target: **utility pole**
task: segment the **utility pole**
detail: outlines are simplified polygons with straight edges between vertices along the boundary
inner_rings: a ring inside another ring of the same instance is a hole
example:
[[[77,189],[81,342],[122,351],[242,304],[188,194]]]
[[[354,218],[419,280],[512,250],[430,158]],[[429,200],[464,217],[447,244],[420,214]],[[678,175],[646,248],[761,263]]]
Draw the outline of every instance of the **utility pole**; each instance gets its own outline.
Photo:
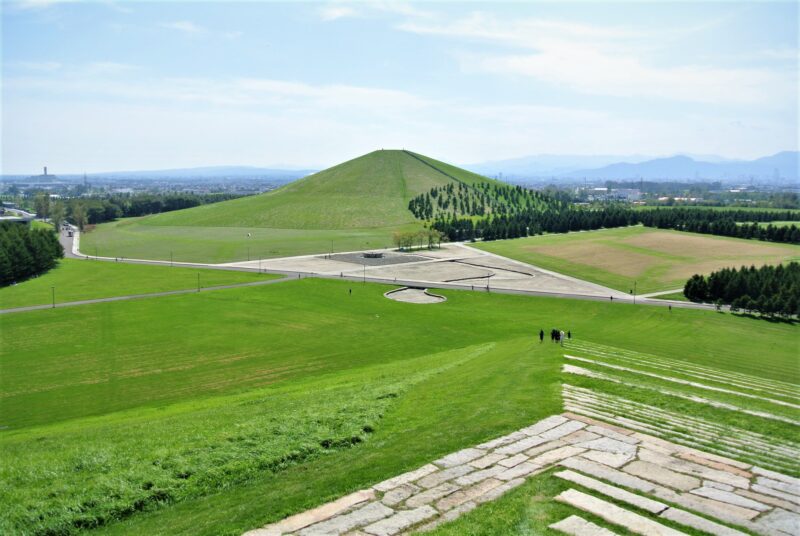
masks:
[[[635,281],[634,280],[633,297],[633,304],[636,304],[636,286],[637,282]]]
[[[55,308],[55,286],[51,286],[52,296],[52,308]]]

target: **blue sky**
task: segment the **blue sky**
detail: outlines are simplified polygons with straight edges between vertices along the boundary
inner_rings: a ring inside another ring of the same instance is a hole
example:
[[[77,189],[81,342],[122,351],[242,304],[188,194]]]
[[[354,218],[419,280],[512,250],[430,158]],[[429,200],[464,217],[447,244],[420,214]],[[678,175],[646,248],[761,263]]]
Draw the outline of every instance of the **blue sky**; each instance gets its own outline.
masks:
[[[798,147],[798,5],[794,2],[769,3],[441,2],[70,2],[33,0],[2,2],[2,173],[34,173],[46,164],[55,173],[226,165],[324,167],[378,148],[409,148],[457,164],[537,154],[714,154],[732,158],[752,158]]]

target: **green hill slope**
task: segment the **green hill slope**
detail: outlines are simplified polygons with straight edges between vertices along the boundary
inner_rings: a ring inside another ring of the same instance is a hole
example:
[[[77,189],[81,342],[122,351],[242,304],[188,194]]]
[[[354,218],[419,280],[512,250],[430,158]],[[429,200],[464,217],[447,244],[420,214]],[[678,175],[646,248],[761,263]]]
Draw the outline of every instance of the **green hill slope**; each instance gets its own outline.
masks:
[[[101,256],[206,262],[219,262],[337,251],[348,251],[390,246],[394,230],[413,230],[422,226],[409,209],[409,200],[434,188],[462,183],[471,185],[500,183],[425,156],[403,150],[378,150],[304,178],[272,192],[188,209],[103,224],[81,238],[81,251]]]
[[[379,150],[343,163],[312,175],[269,193],[225,202],[157,215],[147,219],[147,225],[223,227],[264,227],[288,229],[352,229],[399,226],[416,222],[408,207],[410,199],[435,187],[454,182],[474,183],[488,181],[483,177],[414,153],[400,150]]]

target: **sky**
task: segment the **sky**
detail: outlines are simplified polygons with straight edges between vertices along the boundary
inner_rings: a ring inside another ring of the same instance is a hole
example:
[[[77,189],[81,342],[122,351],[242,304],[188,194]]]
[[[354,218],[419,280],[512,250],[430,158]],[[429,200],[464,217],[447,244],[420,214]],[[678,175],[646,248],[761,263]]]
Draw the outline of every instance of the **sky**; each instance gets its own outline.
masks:
[[[319,169],[380,148],[408,148],[458,165],[538,154],[662,156],[683,153],[749,159],[798,148],[798,4],[794,2],[524,2],[169,2],[2,0],[2,142],[0,172],[10,174],[38,173],[45,164],[52,174],[230,165]]]

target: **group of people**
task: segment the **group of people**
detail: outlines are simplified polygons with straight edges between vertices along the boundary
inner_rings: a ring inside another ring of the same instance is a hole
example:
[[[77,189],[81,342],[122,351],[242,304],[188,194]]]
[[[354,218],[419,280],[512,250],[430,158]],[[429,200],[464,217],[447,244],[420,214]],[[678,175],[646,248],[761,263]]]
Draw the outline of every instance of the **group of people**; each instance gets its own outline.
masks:
[[[567,331],[566,333],[562,330],[552,329],[550,333],[551,338],[551,342],[559,343],[560,342],[563,344],[564,339],[571,339],[571,331]],[[544,339],[544,330],[540,329],[539,335],[540,343],[542,343]]]

